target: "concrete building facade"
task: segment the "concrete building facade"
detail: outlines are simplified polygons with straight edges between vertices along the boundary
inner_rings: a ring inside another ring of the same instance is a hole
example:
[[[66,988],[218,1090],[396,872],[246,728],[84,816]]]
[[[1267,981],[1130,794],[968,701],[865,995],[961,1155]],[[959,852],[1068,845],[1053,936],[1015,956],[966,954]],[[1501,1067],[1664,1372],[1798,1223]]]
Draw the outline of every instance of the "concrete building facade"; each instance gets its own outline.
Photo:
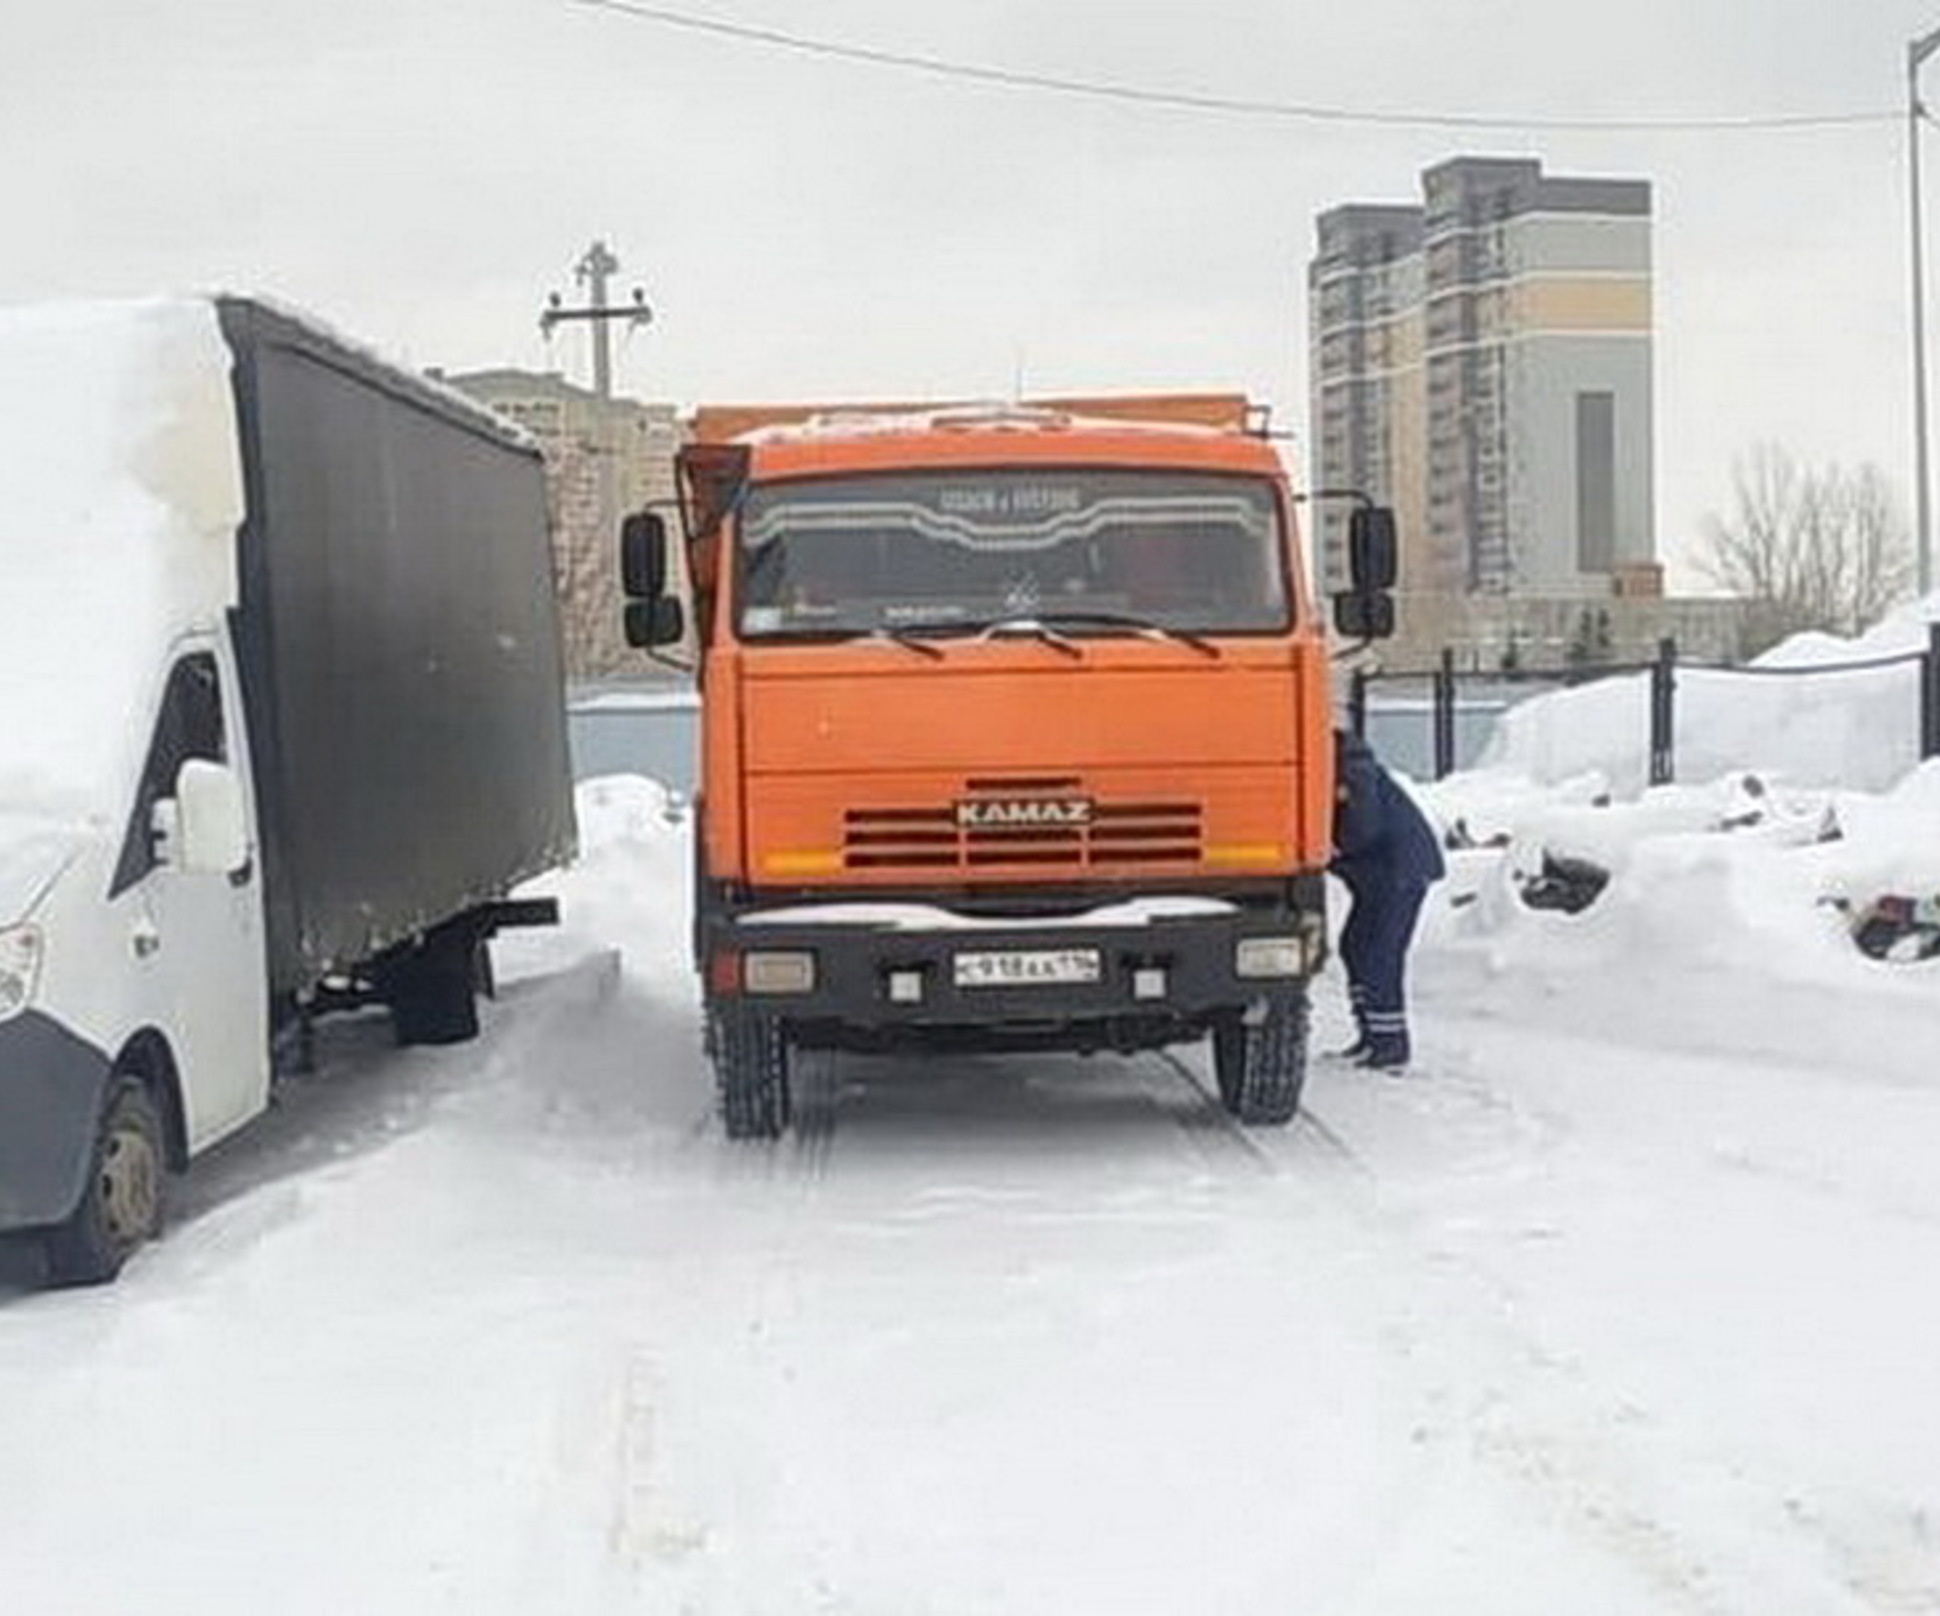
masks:
[[[1650,187],[1646,181],[1547,177],[1537,160],[1462,157],[1426,170],[1419,205],[1346,204],[1321,215],[1310,270],[1313,486],[1358,488],[1395,507],[1402,532],[1404,590],[1431,595],[1590,597],[1653,592],[1653,523]],[[1317,523],[1325,578],[1339,579],[1347,508],[1323,505]]]

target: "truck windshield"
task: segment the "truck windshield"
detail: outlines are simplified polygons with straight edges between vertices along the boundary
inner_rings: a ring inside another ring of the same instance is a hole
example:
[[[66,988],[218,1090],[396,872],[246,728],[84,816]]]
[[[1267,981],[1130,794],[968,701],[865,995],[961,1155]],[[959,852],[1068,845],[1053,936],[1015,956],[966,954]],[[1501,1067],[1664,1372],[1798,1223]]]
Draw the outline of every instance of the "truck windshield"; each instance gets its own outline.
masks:
[[[1183,633],[1277,631],[1290,623],[1284,544],[1273,485],[1260,477],[1133,470],[1004,470],[853,476],[786,483],[751,490],[741,512],[740,630],[745,637],[840,636],[882,632],[951,634],[1024,619],[1055,622],[1072,634],[1126,632],[1141,623]]]

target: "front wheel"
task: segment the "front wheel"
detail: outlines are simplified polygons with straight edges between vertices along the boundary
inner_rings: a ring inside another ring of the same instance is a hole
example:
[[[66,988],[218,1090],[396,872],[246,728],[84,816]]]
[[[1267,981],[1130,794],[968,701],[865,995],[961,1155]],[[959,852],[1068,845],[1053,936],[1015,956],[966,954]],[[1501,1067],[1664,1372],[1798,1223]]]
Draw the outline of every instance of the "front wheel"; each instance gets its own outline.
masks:
[[[67,1221],[49,1232],[44,1241],[49,1277],[59,1285],[101,1284],[114,1279],[134,1250],[160,1233],[165,1209],[166,1162],[161,1115],[151,1089],[136,1077],[123,1075],[112,1082],[97,1130],[87,1181],[78,1206]]]
[[[714,1063],[725,1130],[729,1139],[774,1139],[786,1132],[791,1114],[790,1043],[784,1026],[776,1017],[736,1006],[715,1009],[709,1017],[710,1051]]]
[[[1269,1002],[1259,1021],[1249,1022],[1239,1013],[1220,1018],[1213,1028],[1213,1057],[1221,1100],[1227,1112],[1246,1125],[1285,1125],[1296,1115],[1306,1075],[1308,1036],[1308,1007],[1304,996]]]

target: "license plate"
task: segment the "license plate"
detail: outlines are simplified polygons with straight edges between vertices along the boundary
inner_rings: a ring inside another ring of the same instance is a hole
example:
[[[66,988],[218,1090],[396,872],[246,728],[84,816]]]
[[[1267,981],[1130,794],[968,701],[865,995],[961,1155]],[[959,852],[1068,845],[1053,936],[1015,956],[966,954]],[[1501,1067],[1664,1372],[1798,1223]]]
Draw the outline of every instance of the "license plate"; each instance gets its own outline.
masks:
[[[1100,952],[1094,949],[1071,949],[1063,950],[1006,950],[957,953],[954,960],[954,982],[960,988],[1087,984],[1101,980]]]

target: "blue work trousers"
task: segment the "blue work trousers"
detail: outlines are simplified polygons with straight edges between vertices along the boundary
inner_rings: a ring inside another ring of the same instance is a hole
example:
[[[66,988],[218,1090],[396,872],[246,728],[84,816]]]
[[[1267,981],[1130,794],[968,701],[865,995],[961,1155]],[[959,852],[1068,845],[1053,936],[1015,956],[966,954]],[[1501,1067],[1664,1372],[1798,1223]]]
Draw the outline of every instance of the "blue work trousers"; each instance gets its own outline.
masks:
[[[1408,1046],[1408,1030],[1405,991],[1406,958],[1429,883],[1381,875],[1346,883],[1353,902],[1339,938],[1339,952],[1349,980],[1350,997],[1362,1039],[1370,1044]]]

